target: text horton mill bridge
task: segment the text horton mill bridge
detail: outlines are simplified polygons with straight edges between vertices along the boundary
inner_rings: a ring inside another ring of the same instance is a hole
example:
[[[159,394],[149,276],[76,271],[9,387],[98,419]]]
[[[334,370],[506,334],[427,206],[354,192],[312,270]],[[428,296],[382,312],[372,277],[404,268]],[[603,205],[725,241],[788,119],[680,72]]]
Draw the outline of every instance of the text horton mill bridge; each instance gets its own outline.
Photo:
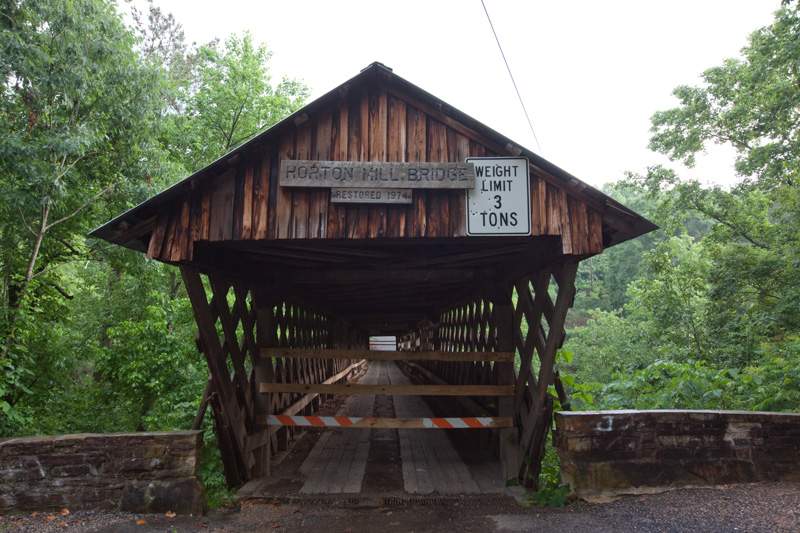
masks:
[[[290,445],[297,424],[353,427],[337,433],[354,435],[372,428],[467,427],[499,461],[502,477],[535,486],[553,411],[547,387],[555,382],[554,357],[564,338],[564,320],[575,294],[574,281],[579,261],[654,229],[655,225],[560,169],[375,63],[347,82],[277,124],[209,166],[95,230],[93,235],[180,267],[199,330],[198,343],[211,371],[205,399],[210,403],[228,485],[235,486],[269,476],[271,459]],[[343,479],[338,490],[312,484],[306,492],[359,492],[370,439],[356,436],[344,452],[345,471],[312,469],[310,476]],[[439,490],[406,460],[420,455],[418,439],[402,435],[405,430],[441,435],[442,431],[398,429],[406,492]],[[345,417],[313,418],[321,399],[338,394],[349,395]],[[435,397],[446,410],[422,416],[402,402]],[[373,416],[374,395],[392,395],[395,416]],[[391,351],[368,350],[370,336],[396,336]],[[350,377],[368,365],[370,369],[359,384],[347,383]]]

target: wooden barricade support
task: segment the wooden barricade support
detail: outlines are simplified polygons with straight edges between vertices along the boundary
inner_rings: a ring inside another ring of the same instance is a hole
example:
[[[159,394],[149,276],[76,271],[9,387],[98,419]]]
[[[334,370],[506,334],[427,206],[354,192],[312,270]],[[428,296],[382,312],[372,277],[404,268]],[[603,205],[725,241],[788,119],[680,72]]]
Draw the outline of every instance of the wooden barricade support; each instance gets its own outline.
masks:
[[[303,393],[307,395],[329,395],[338,394],[440,396],[465,397],[485,396],[506,398],[511,406],[515,393],[513,381],[503,385],[451,385],[441,382],[431,385],[363,385],[335,384],[331,380],[321,383],[288,383],[270,380],[259,382],[259,392],[270,394],[282,394]],[[513,417],[507,416],[420,418],[379,418],[294,416],[298,410],[284,410],[280,415],[259,415],[258,424],[268,425],[271,433],[282,427],[312,426],[327,427],[421,428],[440,429],[469,428],[475,429],[496,428],[513,428]],[[513,365],[514,353],[510,351],[502,352],[454,352],[438,350],[426,351],[385,351],[342,349],[312,349],[268,348],[261,350],[261,358],[283,357],[292,359],[317,361],[326,359],[335,361],[350,360],[432,361],[493,362],[504,365]]]

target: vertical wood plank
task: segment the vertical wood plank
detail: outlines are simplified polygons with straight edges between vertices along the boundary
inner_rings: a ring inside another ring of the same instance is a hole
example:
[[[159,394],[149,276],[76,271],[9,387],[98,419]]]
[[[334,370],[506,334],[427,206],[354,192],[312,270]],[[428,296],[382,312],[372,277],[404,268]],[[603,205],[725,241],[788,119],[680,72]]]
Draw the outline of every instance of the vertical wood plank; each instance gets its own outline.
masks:
[[[542,235],[539,208],[539,190],[538,185],[539,179],[532,171],[530,172],[531,180],[530,188],[531,194],[531,232],[532,236],[537,236]]]
[[[171,255],[172,249],[175,239],[175,231],[180,213],[175,211],[173,206],[171,204],[168,210],[170,211],[169,220],[166,230],[161,249],[157,258],[162,261],[169,262],[171,261]]]
[[[331,159],[337,161],[343,161],[347,160],[348,133],[348,105],[346,101],[342,101],[338,106],[332,117],[331,132]],[[330,203],[330,194],[325,198],[328,202],[328,223],[326,237],[334,239],[346,237],[347,209],[346,205]]]
[[[368,161],[369,105],[369,96],[365,94],[355,99],[349,113],[350,121],[350,140],[348,148],[349,155],[348,160],[353,161]],[[347,221],[347,237],[352,238],[363,238],[367,236],[368,228],[368,208],[362,204],[348,206]]]
[[[555,187],[548,184],[546,187],[547,193],[546,203],[547,202],[546,210],[548,221],[548,234],[562,236],[561,213],[560,190]]]
[[[270,152],[269,163],[269,170],[268,174],[269,184],[267,220],[267,239],[278,239],[278,234],[277,213],[278,193],[279,189],[278,182],[278,175],[280,164],[280,159],[278,150]]]
[[[211,197],[209,229],[209,241],[215,241],[229,240],[232,238],[233,222],[233,207],[235,180],[236,174],[233,168],[224,174],[215,178],[212,186]]]
[[[449,220],[449,200],[446,192],[439,190],[429,190],[427,197],[428,201],[427,208],[427,237],[446,237]],[[429,117],[427,121],[427,162],[444,162],[448,161],[446,127],[441,123]]]
[[[189,222],[190,203],[188,197],[182,204],[179,222],[176,232],[177,232],[175,245],[171,255],[174,262],[188,258]]]
[[[584,203],[578,200],[579,208],[580,206],[579,213],[580,218],[579,221],[579,226],[580,248],[578,253],[583,254],[589,253],[589,238],[588,215],[588,206]]]
[[[560,207],[559,212],[561,219],[561,225],[562,247],[564,254],[573,254],[573,243],[572,230],[570,226],[570,218],[569,207],[566,193],[562,189],[557,189],[558,201]]]
[[[406,103],[394,97],[389,97],[388,101],[387,120],[387,160],[393,162],[406,162]],[[386,237],[404,237],[406,232],[406,218],[409,207],[402,205],[397,206],[389,206],[387,210]]]
[[[587,208],[588,214],[589,249],[589,253],[601,253],[603,250],[602,223],[602,217],[599,212],[591,208]]]
[[[292,213],[292,220],[290,224],[290,238],[304,239],[309,237],[309,205],[312,192],[305,188],[296,188],[293,192]],[[297,137],[295,149],[295,159],[302,160],[306,160],[311,158],[312,145],[312,121],[309,120],[299,126],[297,130]]]
[[[244,164],[244,180],[242,206],[241,227],[241,240],[250,240],[252,237],[254,197],[254,184],[255,162],[250,160]]]
[[[586,217],[586,207],[584,203],[574,198],[568,196],[569,215],[572,232],[573,253],[577,255],[586,253],[586,240],[587,236]]]
[[[467,217],[466,204],[466,199],[467,195],[466,191],[450,191],[451,197],[451,206],[450,210],[451,224],[451,236],[457,237],[466,235],[466,221]],[[455,153],[451,152],[451,158],[458,162],[464,162],[470,155],[470,147],[469,138],[462,134],[453,132],[455,133]],[[450,136],[450,130],[448,130],[448,136]]]
[[[549,219],[547,215],[547,191],[548,187],[544,179],[539,178],[538,181],[538,204],[539,222],[541,235],[552,235],[552,233],[549,224]]]
[[[275,227],[276,239],[286,239],[290,237],[290,228],[292,219],[293,195],[292,188],[285,187],[276,184]],[[279,138],[278,155],[278,166],[284,160],[290,160],[295,159],[295,137],[294,133],[287,133]],[[273,175],[270,178],[270,186],[272,187],[273,179]],[[277,184],[277,176],[274,176],[275,182]]]
[[[427,155],[427,121],[424,113],[412,107],[407,108],[408,162],[425,162]],[[424,237],[427,233],[427,196],[426,191],[418,189],[413,191],[412,207],[409,212],[409,219],[407,223],[409,237]]]
[[[213,187],[213,182],[205,181],[202,186],[202,194],[201,213],[199,237],[198,240],[208,241],[210,233],[210,224],[211,202]]]
[[[330,195],[329,190],[322,188],[312,192],[309,213],[309,238],[327,238],[328,214]],[[324,108],[317,116],[314,149],[314,159],[322,161],[331,159],[332,127],[332,111]]]
[[[442,191],[444,199],[448,204],[449,218],[445,221],[444,234],[448,237],[453,237],[457,236],[457,224],[456,219],[458,212],[457,200],[459,197],[458,190],[446,191]],[[451,128],[446,128],[446,135],[447,151],[450,160],[455,162],[459,161],[458,156],[458,150],[456,132]]]
[[[151,234],[148,245],[147,256],[148,259],[159,259],[161,250],[169,221],[169,210],[165,207],[159,211],[155,228]]]
[[[378,162],[386,162],[387,144],[387,125],[388,97],[385,90],[380,89],[370,93],[368,98],[369,106],[369,134],[368,155],[369,161]],[[375,238],[384,236],[386,231],[386,215],[387,207],[383,205],[369,205],[368,210],[368,238]]]
[[[245,185],[246,173],[245,169],[249,162],[240,162],[235,169],[236,174],[234,190],[233,213],[232,240],[241,240],[243,235],[243,221],[245,198]]]
[[[194,242],[200,240],[201,232],[202,204],[203,196],[203,191],[197,182],[193,182],[189,200],[190,205],[189,214],[189,224],[188,239],[185,259],[191,261],[193,257]]]
[[[263,153],[256,163],[253,170],[253,208],[251,234],[251,239],[256,240],[267,239],[268,223],[268,208],[270,187],[269,183],[270,155],[267,153]]]

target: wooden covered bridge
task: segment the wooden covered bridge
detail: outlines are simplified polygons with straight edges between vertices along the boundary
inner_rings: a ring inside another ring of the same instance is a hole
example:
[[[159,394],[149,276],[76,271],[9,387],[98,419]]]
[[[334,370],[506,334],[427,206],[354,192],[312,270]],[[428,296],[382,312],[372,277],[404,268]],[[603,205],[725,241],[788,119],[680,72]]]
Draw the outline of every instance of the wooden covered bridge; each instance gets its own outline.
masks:
[[[535,485],[552,416],[552,400],[546,389],[555,382],[554,358],[564,339],[564,320],[575,293],[574,279],[579,261],[655,228],[650,222],[560,169],[375,63],[358,75],[200,171],[95,230],[92,235],[146,253],[147,257],[179,266],[200,329],[197,339],[211,372],[206,392],[229,486],[270,475],[271,457],[290,446],[296,424],[351,426],[345,461],[349,461],[342,492],[360,492],[356,461],[370,452],[362,434],[370,428],[468,427],[480,435],[487,452],[499,456],[503,478]],[[447,397],[446,411],[428,415],[397,401],[393,416],[374,416],[372,405],[376,394],[415,402],[421,397]],[[351,395],[340,418],[313,417],[321,399],[340,394]],[[400,436],[404,476],[414,477],[416,468],[404,464],[414,453],[415,440]],[[396,350],[369,351],[369,338],[378,335],[396,336]],[[370,367],[358,385],[349,379]]]

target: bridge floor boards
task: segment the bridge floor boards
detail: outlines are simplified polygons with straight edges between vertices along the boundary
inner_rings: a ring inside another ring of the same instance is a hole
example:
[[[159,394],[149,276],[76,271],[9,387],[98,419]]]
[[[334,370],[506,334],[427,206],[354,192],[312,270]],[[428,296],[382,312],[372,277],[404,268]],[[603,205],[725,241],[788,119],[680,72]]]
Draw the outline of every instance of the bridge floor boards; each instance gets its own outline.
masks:
[[[500,478],[499,461],[489,452],[460,445],[457,450],[448,437],[467,430],[336,428],[326,428],[293,476],[302,483],[299,489],[299,495],[384,493],[418,495],[459,495],[502,492],[506,489]],[[435,416],[428,405],[421,397],[398,395],[392,396],[390,405],[388,396],[354,395],[348,397],[336,416],[393,416],[407,418]],[[360,383],[378,385],[406,385],[411,383],[393,361],[372,361]],[[265,478],[251,482],[252,488],[248,491],[254,495],[280,480]],[[468,465],[462,460],[462,456],[468,460]]]
[[[425,429],[397,429],[400,441],[404,487],[405,492],[412,494],[429,494],[433,492],[444,494],[472,494],[481,492],[478,485],[448,438],[444,431]],[[402,418],[435,416],[421,397],[395,395],[393,399],[396,416]],[[395,364],[387,365],[391,385],[410,384],[408,379]]]
[[[300,490],[300,494],[335,494],[360,492],[370,448],[369,437],[371,429],[328,429],[320,438],[300,468],[301,473],[307,475],[307,480]],[[374,409],[375,395],[349,396],[337,415],[371,417]],[[361,380],[362,384],[379,385],[380,365],[371,365]]]

